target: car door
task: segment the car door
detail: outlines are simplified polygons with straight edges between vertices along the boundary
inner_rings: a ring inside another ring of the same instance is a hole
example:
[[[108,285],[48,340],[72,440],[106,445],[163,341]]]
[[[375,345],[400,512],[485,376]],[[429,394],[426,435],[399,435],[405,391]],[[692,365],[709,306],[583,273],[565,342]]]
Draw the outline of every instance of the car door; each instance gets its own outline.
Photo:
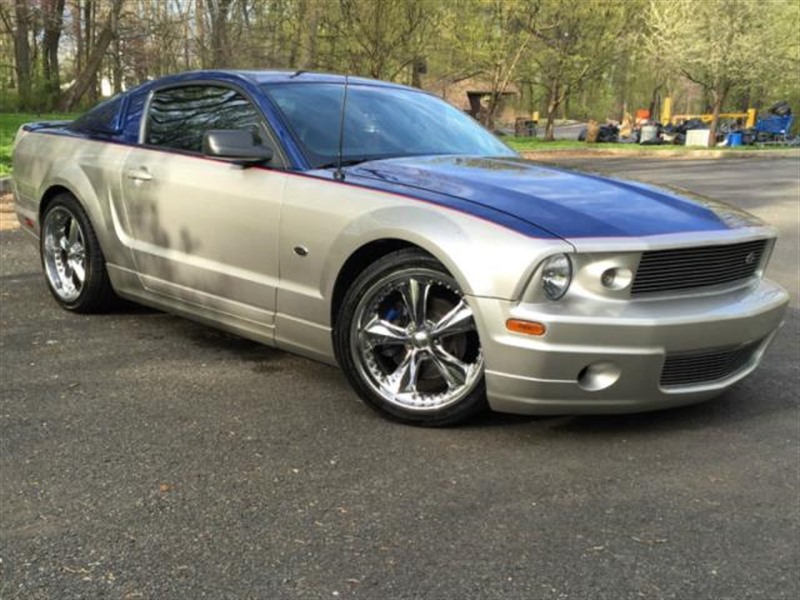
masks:
[[[151,94],[142,127],[140,144],[132,150],[124,164],[122,183],[128,242],[143,288],[195,308],[199,314],[222,320],[239,319],[252,324],[262,334],[271,332],[274,321],[278,268],[278,239],[280,208],[286,177],[281,156],[259,111],[241,91],[224,85],[199,85],[195,84],[157,90]],[[275,152],[269,168],[258,167],[246,168],[220,160],[203,157],[202,150],[203,132],[213,129],[250,129],[265,143],[274,146]]]

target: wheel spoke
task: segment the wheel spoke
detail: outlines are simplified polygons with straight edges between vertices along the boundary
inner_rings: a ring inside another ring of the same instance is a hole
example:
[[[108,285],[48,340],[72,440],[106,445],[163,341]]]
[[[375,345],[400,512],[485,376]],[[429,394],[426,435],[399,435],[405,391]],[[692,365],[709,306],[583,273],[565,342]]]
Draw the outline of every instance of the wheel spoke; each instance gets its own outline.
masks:
[[[75,219],[73,217],[69,222],[67,229],[68,246],[71,247],[77,242],[80,235],[80,229]]]
[[[56,240],[55,236],[51,234],[47,234],[45,238],[45,251],[47,255],[51,254],[55,252],[59,249],[59,244]]]
[[[431,346],[430,358],[445,380],[450,389],[456,388],[464,384],[468,377],[470,369],[470,365],[460,360],[449,353],[439,344],[435,344]]]
[[[72,270],[75,281],[76,279],[77,287],[80,288],[85,280],[85,270],[82,259],[76,257],[68,262]]]
[[[409,339],[409,335],[405,329],[379,318],[375,316],[359,333],[363,340],[371,346],[404,345]]]
[[[419,375],[419,354],[417,350],[409,350],[401,363],[393,373],[389,377],[390,390],[395,394],[408,393],[415,392]]]
[[[427,307],[428,295],[431,287],[430,283],[421,284],[416,278],[410,278],[407,283],[400,291],[404,303],[412,323],[416,326],[424,326],[427,316]]]
[[[62,235],[59,240],[59,244],[58,245],[61,250],[65,252],[69,251],[70,244],[66,235]]]
[[[431,332],[433,336],[441,337],[459,334],[474,331],[475,327],[472,319],[473,315],[472,311],[465,300],[461,299],[459,303],[435,324]]]

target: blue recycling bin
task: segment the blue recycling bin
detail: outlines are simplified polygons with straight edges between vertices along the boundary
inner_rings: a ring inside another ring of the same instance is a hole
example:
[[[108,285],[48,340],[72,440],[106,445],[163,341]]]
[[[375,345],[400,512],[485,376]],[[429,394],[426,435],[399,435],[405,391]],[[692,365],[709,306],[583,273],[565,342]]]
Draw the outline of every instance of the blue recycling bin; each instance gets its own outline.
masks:
[[[743,134],[740,132],[735,132],[728,135],[728,143],[729,147],[735,147],[743,145]]]

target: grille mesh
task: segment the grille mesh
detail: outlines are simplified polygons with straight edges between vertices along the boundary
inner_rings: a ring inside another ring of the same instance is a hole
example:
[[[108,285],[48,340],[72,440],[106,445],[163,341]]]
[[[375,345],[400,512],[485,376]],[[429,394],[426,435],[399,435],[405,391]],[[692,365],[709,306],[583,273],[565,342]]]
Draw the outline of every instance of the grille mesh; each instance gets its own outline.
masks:
[[[741,370],[749,364],[761,341],[756,341],[743,346],[696,353],[687,353],[667,355],[659,383],[664,387],[708,383],[727,378]]]
[[[691,248],[649,251],[643,253],[632,288],[631,295],[635,296],[644,294],[689,289],[728,283],[746,279],[754,275],[758,269],[766,246],[766,239],[730,245],[695,247]]]

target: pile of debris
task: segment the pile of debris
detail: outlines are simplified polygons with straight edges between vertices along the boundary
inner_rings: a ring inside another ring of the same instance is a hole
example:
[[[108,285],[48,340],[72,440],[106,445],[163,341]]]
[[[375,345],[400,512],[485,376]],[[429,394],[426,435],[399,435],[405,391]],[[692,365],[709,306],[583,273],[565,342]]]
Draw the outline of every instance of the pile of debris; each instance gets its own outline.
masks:
[[[663,124],[650,118],[649,111],[640,111],[635,121],[627,114],[621,124],[612,120],[602,125],[592,120],[579,135],[578,140],[590,143],[626,143],[646,145],[685,145],[691,137],[708,140],[709,122],[700,118],[692,118],[676,123]],[[770,106],[765,117],[760,117],[753,127],[744,127],[740,119],[720,120],[714,145],[725,146],[758,145],[769,144],[800,145],[800,137],[791,135],[790,131],[794,120],[790,105],[785,100]],[[700,134],[692,137],[691,131],[705,132],[705,138]]]

